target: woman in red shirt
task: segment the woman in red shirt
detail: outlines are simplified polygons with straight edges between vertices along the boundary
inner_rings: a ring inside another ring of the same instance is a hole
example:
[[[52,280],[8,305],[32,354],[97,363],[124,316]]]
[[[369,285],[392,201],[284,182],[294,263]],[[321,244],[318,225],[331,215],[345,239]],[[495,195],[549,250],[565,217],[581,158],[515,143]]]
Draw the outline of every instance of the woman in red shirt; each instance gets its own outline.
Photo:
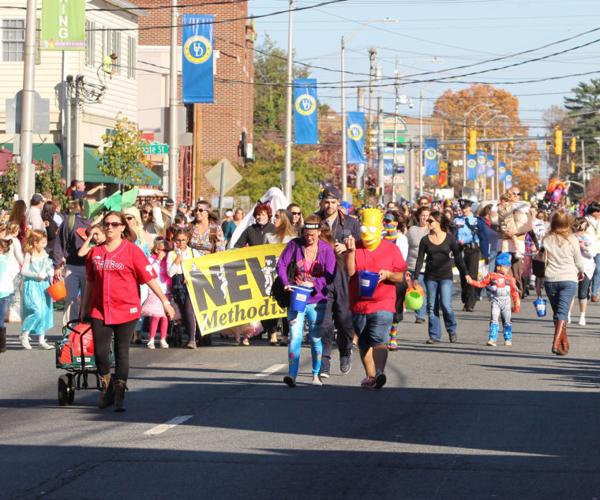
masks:
[[[146,283],[161,301],[166,314],[171,320],[174,316],[174,311],[156,280],[156,273],[141,249],[129,240],[129,229],[122,212],[109,212],[104,216],[103,223],[106,234],[105,244],[94,247],[87,255],[86,266],[87,279],[81,306],[81,320],[90,316],[94,340],[96,365],[100,376],[102,393],[98,404],[99,408],[105,408],[114,403],[116,411],[124,411],[123,402],[129,368],[129,346],[135,326],[140,316],[141,310],[139,286]],[[111,341],[114,333],[115,369],[114,384],[111,378],[109,356]]]

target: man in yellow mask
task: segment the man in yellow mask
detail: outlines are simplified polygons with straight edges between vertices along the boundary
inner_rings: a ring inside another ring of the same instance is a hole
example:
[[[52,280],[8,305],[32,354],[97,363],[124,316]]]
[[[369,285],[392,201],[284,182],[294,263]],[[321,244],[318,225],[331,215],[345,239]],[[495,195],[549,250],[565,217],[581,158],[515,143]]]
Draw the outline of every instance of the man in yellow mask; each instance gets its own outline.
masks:
[[[355,330],[359,336],[359,346],[366,377],[361,383],[361,387],[381,389],[386,382],[385,368],[388,351],[389,334],[396,308],[396,288],[395,283],[403,281],[406,264],[399,249],[394,243],[382,239],[383,225],[383,212],[377,209],[365,209],[362,215],[361,239],[358,243],[351,235],[346,241],[347,250],[346,257],[347,272],[350,278],[350,300]]]

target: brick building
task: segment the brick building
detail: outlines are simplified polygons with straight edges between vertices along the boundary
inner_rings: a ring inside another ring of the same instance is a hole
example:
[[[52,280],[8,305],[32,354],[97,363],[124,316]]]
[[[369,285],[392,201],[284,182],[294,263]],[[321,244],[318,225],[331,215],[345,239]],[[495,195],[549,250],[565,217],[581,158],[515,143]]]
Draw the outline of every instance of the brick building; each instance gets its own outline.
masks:
[[[178,9],[180,15],[185,13],[210,14],[215,16],[214,34],[215,72],[214,90],[215,100],[213,104],[195,104],[186,110],[187,131],[193,134],[192,155],[183,155],[183,169],[181,177],[181,198],[211,197],[214,193],[204,178],[205,171],[222,158],[228,158],[234,165],[244,163],[241,144],[253,144],[253,51],[255,36],[254,24],[244,18],[248,16],[248,2],[216,0],[207,0],[200,6],[185,6]],[[147,16],[140,19],[139,46],[138,58],[140,73],[147,69],[146,76],[140,75],[139,104],[141,129],[158,131],[155,127],[149,126],[149,122],[160,122],[160,108],[168,105],[168,76],[171,11],[164,0],[133,0],[134,3],[147,10]],[[147,92],[150,88],[157,93],[161,103],[147,102]],[[181,27],[179,29],[179,54],[181,54]],[[178,98],[181,103],[181,78]],[[246,147],[246,156],[251,152]]]

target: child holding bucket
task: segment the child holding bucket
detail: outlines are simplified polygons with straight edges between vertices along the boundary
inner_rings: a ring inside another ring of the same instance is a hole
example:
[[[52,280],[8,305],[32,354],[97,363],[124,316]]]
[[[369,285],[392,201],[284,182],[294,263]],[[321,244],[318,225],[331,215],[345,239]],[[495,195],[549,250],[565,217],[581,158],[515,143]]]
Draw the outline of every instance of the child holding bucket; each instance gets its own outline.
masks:
[[[499,318],[502,319],[503,326],[504,346],[512,346],[511,297],[513,303],[512,312],[518,312],[520,308],[520,295],[516,285],[515,278],[509,275],[511,264],[511,256],[507,251],[498,255],[496,259],[496,272],[490,273],[479,281],[471,279],[470,276],[466,276],[466,280],[469,285],[479,288],[487,287],[488,293],[491,300],[491,318],[489,326],[489,335],[487,343],[488,346],[496,346],[499,332]]]
[[[321,239],[321,218],[316,215],[311,215],[305,219],[301,237],[291,240],[284,249],[277,264],[277,272],[285,289],[292,293],[288,310],[289,334],[290,338],[288,346],[289,374],[284,378],[284,383],[290,387],[295,387],[299,366],[303,332],[305,319],[308,323],[312,360],[312,385],[323,386],[319,375],[321,366],[322,349],[321,326],[325,315],[329,285],[333,282],[336,270],[336,258],[332,246]]]
[[[49,287],[54,273],[53,265],[46,251],[47,239],[45,233],[40,230],[32,230],[26,238],[24,248],[24,260],[21,272],[23,278],[22,301],[22,319],[20,341],[24,349],[31,350],[29,335],[30,333],[38,335],[39,346],[43,349],[50,350],[55,348],[47,343],[45,337],[45,332],[53,326],[53,311],[52,300],[46,291]]]

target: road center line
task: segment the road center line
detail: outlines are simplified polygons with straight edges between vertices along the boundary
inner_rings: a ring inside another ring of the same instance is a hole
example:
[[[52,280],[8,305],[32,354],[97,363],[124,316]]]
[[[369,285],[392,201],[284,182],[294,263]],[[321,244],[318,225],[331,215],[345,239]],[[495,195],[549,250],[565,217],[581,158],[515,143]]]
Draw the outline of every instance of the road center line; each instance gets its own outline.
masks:
[[[143,434],[146,435],[151,435],[149,436],[159,435],[178,425],[179,425],[187,421],[193,417],[193,415],[184,415],[182,416],[177,416],[163,424],[158,425],[150,429]]]
[[[287,366],[286,364],[276,364],[267,368],[261,372],[254,375],[257,377],[266,377],[275,373],[279,371]]]

